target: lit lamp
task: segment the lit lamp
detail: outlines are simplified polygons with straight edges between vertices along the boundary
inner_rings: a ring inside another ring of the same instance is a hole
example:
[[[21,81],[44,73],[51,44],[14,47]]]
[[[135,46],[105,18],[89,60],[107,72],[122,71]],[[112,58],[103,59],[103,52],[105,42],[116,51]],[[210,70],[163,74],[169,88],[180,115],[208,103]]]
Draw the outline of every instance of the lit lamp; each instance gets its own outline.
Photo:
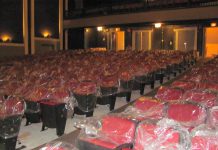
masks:
[[[99,32],[103,30],[103,28],[104,27],[101,26],[97,27],[97,31],[99,31]]]
[[[217,26],[216,22],[212,22],[211,25],[211,27],[216,27]]]
[[[156,23],[154,24],[155,28],[159,28],[163,25],[160,23]]]
[[[89,29],[87,28],[86,27],[85,32],[89,32]]]
[[[9,42],[13,39],[8,35],[3,35],[1,38],[2,42]]]
[[[44,38],[48,38],[51,37],[51,33],[48,31],[44,31],[42,34]]]

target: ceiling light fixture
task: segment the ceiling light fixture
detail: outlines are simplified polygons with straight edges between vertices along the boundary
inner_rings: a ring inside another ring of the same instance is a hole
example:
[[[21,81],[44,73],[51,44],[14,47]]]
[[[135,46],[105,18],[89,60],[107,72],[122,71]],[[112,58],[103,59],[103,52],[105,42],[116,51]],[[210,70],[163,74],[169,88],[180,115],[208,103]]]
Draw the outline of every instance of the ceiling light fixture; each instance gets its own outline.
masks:
[[[102,25],[101,27],[100,25],[98,28],[97,26],[97,31],[102,31],[103,29]]]
[[[160,28],[162,25],[162,23],[156,23],[154,24],[155,28]]]
[[[212,26],[210,27],[216,27],[217,26],[216,22],[212,22],[210,25]]]

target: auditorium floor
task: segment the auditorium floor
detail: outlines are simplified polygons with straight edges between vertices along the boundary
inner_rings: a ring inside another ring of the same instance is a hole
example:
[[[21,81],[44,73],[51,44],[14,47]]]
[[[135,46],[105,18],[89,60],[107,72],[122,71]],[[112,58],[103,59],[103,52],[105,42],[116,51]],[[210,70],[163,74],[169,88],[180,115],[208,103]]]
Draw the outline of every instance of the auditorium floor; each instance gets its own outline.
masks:
[[[17,150],[29,150],[39,146],[43,144],[58,138],[58,137],[56,134],[56,129],[50,129],[50,128],[44,131],[41,131],[41,129],[42,123],[37,123],[26,126],[25,125],[26,120],[24,119],[23,119],[19,135],[18,140],[19,138],[19,142],[17,142],[17,147],[16,145]],[[74,118],[71,118],[72,114],[72,112],[69,112],[65,130],[65,134],[69,133],[75,130],[75,129],[73,126],[74,122],[81,120],[85,118],[85,116],[75,115]],[[94,116],[100,117],[101,116],[110,112],[108,106],[104,105],[97,105],[97,107],[94,112]],[[126,104],[125,98],[121,97],[117,97],[116,102],[115,109],[116,109]],[[140,97],[139,91],[134,91],[132,92],[131,101],[136,99],[136,98]],[[151,91],[150,87],[146,85],[144,93],[146,93],[145,94]],[[160,86],[159,82],[156,82],[155,84],[155,88],[156,87]],[[164,81],[167,81],[165,78]]]

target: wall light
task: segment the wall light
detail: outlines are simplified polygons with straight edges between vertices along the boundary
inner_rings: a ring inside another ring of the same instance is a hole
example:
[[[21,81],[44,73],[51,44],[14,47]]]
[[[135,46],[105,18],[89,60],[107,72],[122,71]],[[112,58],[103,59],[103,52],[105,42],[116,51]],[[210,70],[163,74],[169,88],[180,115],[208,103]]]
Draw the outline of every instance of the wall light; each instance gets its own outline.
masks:
[[[216,22],[212,22],[210,25],[212,26],[210,27],[216,27],[217,26]]]
[[[48,38],[51,37],[51,32],[47,30],[46,30],[42,32],[42,34],[44,38]]]
[[[97,31],[99,31],[99,32],[103,30],[103,28],[104,27],[101,26],[97,27]]]
[[[120,28],[115,28],[116,33],[117,32],[120,31]]]
[[[85,32],[89,32],[89,29],[87,28],[86,27]]]
[[[160,28],[162,25],[162,23],[156,23],[154,24],[155,28]]]
[[[11,42],[12,41],[12,37],[8,35],[2,35],[1,38],[2,42]]]

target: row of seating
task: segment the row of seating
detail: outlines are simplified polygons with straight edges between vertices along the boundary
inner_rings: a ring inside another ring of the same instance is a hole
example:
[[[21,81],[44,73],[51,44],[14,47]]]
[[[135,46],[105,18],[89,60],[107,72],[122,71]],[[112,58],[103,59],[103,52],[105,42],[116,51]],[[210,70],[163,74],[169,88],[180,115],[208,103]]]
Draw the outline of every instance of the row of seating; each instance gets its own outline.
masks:
[[[206,110],[201,106],[194,104],[189,103],[169,104],[168,102],[167,116],[163,117],[160,116],[160,105],[152,106],[154,102],[151,101],[145,98],[137,100],[136,103],[140,102],[146,108],[150,107],[148,110],[144,109],[145,113],[138,111],[134,110],[119,114],[110,114],[105,116],[100,120],[87,120],[83,125],[83,130],[81,131],[77,141],[77,147],[81,150],[89,149],[90,150],[119,149],[126,150],[132,149],[137,150],[152,149],[150,150],[163,149],[200,149],[213,150],[213,148],[218,148],[216,141],[218,130],[216,129],[218,121],[218,108],[216,107],[210,109],[208,117],[208,121],[206,123]],[[192,126],[192,130],[185,127]],[[199,131],[200,129],[202,132],[199,136]],[[145,118],[136,118],[140,116],[139,115]],[[133,107],[137,107],[137,104]]]
[[[189,74],[185,75],[183,79],[188,78],[187,82],[183,80],[179,81],[176,81],[169,86],[159,88],[154,98],[142,97],[135,101],[132,106],[128,107],[125,111],[117,114],[110,114],[102,117],[102,119],[89,119],[83,122],[77,123],[76,126],[83,127],[77,141],[77,145],[80,150],[88,149],[92,150],[96,149],[100,150],[105,149],[118,149],[127,150],[132,149],[137,150],[152,149],[150,150],[163,149],[181,149],[204,150],[213,150],[218,149],[217,139],[218,137],[218,105],[217,100],[218,84],[216,79],[212,84],[210,80],[218,77],[217,68],[218,57],[211,61],[207,62],[199,67],[192,69]],[[194,82],[193,72],[197,72],[200,77],[204,79],[202,84],[202,80],[198,80]],[[201,71],[205,69],[208,72]]]

